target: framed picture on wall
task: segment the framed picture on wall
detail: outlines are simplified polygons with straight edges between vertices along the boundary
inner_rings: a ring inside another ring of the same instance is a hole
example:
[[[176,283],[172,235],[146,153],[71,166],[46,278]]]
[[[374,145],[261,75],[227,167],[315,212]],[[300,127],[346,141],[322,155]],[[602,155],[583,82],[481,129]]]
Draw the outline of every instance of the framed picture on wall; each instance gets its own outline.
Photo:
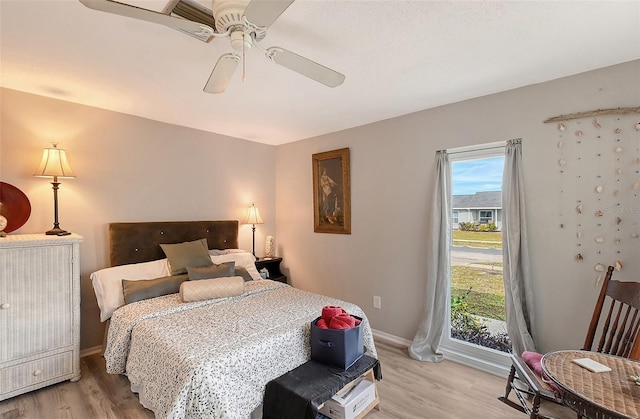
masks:
[[[321,233],[351,234],[350,177],[350,162],[349,147],[326,152],[312,154],[313,180],[314,214],[314,232]]]

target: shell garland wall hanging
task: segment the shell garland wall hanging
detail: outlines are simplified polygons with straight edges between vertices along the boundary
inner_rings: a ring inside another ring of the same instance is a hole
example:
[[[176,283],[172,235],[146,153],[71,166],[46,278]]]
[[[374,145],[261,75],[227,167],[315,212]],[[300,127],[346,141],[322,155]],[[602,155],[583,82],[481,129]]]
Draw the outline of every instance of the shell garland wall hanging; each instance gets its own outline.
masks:
[[[627,258],[637,259],[640,255],[640,115],[629,112],[619,116],[605,110],[567,116],[567,120],[552,118],[544,122],[554,122],[557,135],[555,147],[558,177],[558,227],[565,233],[574,238],[576,251],[572,257],[576,263],[588,263],[597,274],[596,285],[599,285],[609,265],[614,266],[618,271],[622,270]],[[640,109],[628,108],[637,113]],[[637,248],[638,252],[628,251]]]

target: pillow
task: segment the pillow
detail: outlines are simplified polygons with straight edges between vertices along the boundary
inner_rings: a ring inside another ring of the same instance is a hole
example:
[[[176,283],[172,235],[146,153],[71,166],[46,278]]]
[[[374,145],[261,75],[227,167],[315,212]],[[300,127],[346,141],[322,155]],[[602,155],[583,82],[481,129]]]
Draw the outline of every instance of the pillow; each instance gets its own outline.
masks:
[[[236,266],[234,275],[242,277],[245,282],[250,281],[254,280],[253,279],[247,270],[243,267],[237,267]]]
[[[212,262],[218,264],[230,261],[234,261],[236,268],[240,267],[245,268],[253,280],[260,280],[262,279],[255,266],[255,258],[251,252],[244,251],[240,252],[233,252],[228,254],[215,256],[211,256]]]
[[[167,263],[167,258],[154,261],[124,265],[107,268],[93,272],[90,276],[100,311],[100,319],[103,322],[110,318],[114,311],[125,304],[123,296],[122,279],[133,280],[140,280],[164,277],[170,275]]]
[[[199,267],[187,267],[187,269],[189,280],[199,280],[224,277],[229,277],[234,276],[235,268],[235,262],[231,261],[232,262],[226,262],[219,264],[213,264],[209,266]]]
[[[207,238],[198,240],[174,244],[160,244],[161,247],[168,259],[171,275],[187,274],[187,267],[196,267],[207,266],[212,264],[208,251]]]
[[[244,292],[244,280],[240,277],[230,277],[207,279],[196,281],[186,281],[181,284],[179,289],[180,299],[184,302],[190,302],[228,297],[240,295]]]
[[[245,253],[246,251],[247,250],[237,249],[210,249],[209,252],[210,255],[218,256],[221,255],[225,255],[231,253]]]
[[[174,294],[179,292],[180,286],[183,282],[189,279],[187,274],[171,276],[147,280],[129,280],[123,279],[122,282],[123,293],[125,304],[127,304],[169,294]]]
[[[541,365],[541,359],[543,355],[539,353],[530,351],[524,351],[522,354],[522,358],[524,359],[526,364],[539,376],[543,376],[543,371]]]
[[[527,365],[546,383],[552,388],[556,391],[562,394],[562,390],[552,382],[546,375],[543,370],[541,365],[541,361],[543,354],[531,351],[525,351],[522,353],[522,357]]]

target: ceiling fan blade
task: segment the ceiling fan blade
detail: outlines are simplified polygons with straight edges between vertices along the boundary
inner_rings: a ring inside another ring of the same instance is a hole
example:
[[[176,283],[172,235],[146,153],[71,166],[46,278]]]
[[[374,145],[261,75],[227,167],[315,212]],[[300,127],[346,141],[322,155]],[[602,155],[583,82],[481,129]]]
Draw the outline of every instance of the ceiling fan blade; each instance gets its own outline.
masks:
[[[163,25],[179,31],[194,37],[202,41],[207,42],[213,37],[214,30],[210,26],[188,20],[182,18],[176,17],[131,5],[126,4],[111,0],[78,0],[85,6],[92,9],[146,21]]]
[[[247,6],[245,10],[244,15],[249,22],[260,27],[268,27],[292,4],[294,0],[252,0]]]
[[[240,62],[240,57],[234,54],[223,54],[218,60],[203,90],[208,93],[221,93],[225,91],[235,70]]]
[[[330,87],[336,87],[340,85],[344,82],[345,76],[342,74],[294,53],[279,47],[272,47],[267,50],[267,57],[278,64]]]

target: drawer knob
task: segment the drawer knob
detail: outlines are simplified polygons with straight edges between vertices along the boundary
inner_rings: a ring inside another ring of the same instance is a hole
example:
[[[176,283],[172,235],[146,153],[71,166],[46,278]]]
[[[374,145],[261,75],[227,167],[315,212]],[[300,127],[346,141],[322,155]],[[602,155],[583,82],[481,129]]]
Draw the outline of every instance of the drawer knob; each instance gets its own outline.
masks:
[[[8,309],[12,306],[8,303],[2,303],[4,304],[0,305],[0,308],[3,309]]]
[[[34,376],[39,376],[42,372],[42,370],[38,369],[39,370],[35,370],[33,373]]]

